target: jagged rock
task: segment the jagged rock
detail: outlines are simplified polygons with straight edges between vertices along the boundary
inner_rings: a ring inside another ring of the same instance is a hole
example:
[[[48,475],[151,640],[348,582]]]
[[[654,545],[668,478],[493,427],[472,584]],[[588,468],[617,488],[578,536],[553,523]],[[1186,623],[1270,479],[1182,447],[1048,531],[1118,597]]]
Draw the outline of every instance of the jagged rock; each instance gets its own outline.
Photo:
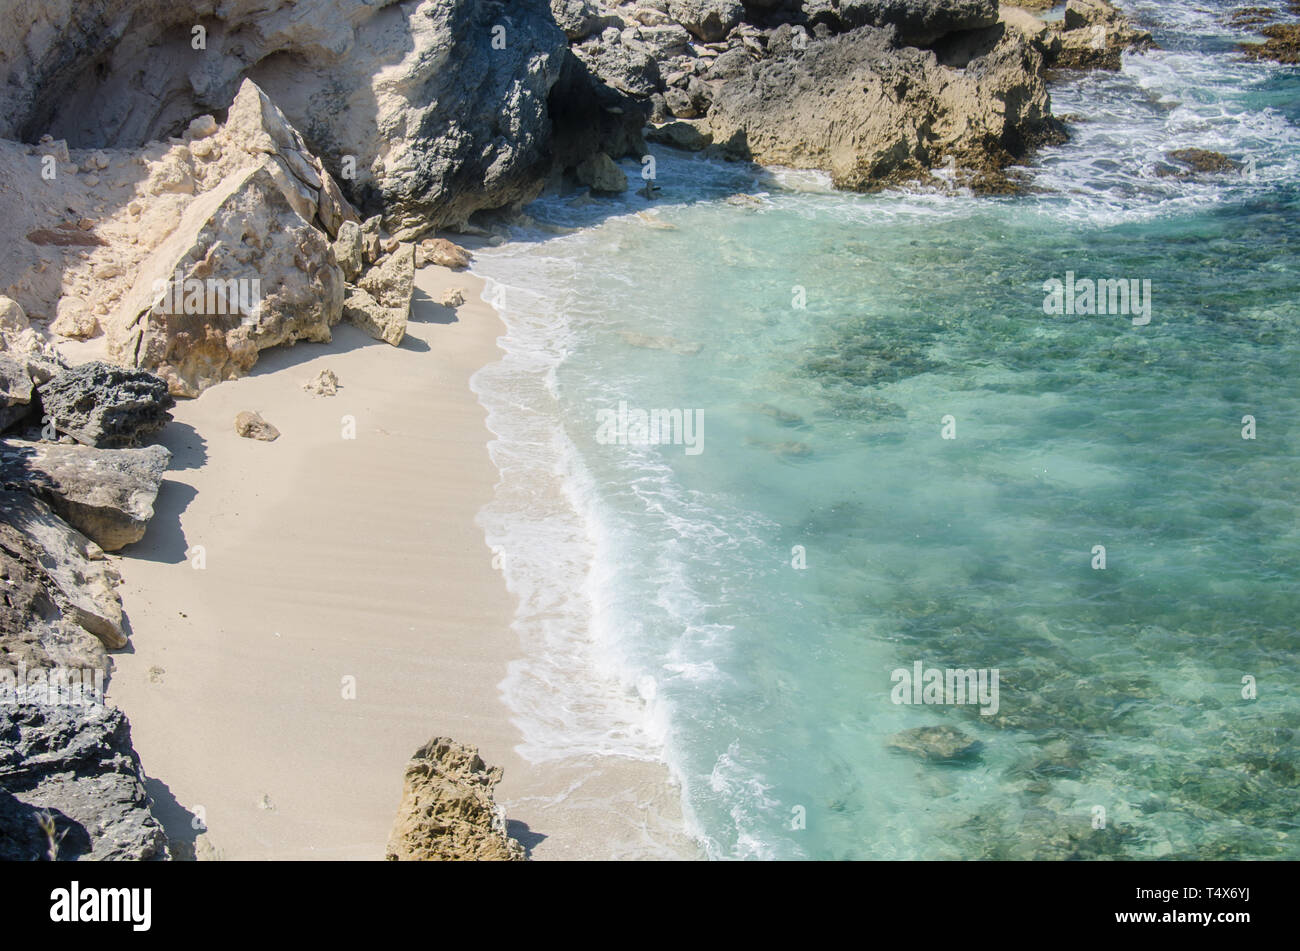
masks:
[[[550,0],[550,6],[556,23],[570,41],[580,41],[609,27],[622,28],[623,22],[619,16],[588,0]]]
[[[0,432],[28,417],[34,408],[32,403],[33,387],[31,378],[24,364],[5,353],[0,353]]]
[[[977,754],[981,744],[955,728],[946,726],[931,726],[906,729],[892,736],[887,743],[890,747],[931,761],[950,762],[968,759]]]
[[[11,623],[25,622],[39,630],[46,629],[52,618],[69,623],[56,625],[61,633],[55,640],[60,644],[77,643],[67,630],[72,624],[95,636],[108,649],[126,646],[120,598],[115,589],[120,579],[99,546],[60,520],[46,504],[26,493],[0,489],[0,546],[4,551],[4,566],[7,572],[17,572],[31,581],[26,606],[15,611],[15,602],[9,601],[3,618],[6,636],[17,636],[21,632],[8,630]]]
[[[344,304],[344,315],[348,321],[373,337],[395,346],[399,345],[404,337],[410,311],[410,304],[414,289],[415,251],[414,245],[404,243],[364,274],[356,288],[351,288]]]
[[[635,97],[646,97],[659,90],[662,84],[658,63],[649,45],[630,35],[624,35],[611,29],[575,48],[571,51],[599,81],[620,92]]]
[[[86,446],[12,441],[0,442],[0,476],[7,488],[25,489],[38,495],[59,515],[106,551],[115,551],[142,538],[153,515],[153,505],[172,456],[168,449],[157,445],[135,449],[99,449]]]
[[[151,812],[140,762],[131,745],[129,722],[120,710],[100,705],[71,705],[27,702],[0,705],[0,860],[29,861],[45,858],[118,861],[167,858],[167,842],[162,828]],[[52,841],[40,827],[46,817],[54,821]]]
[[[242,166],[189,204],[172,234],[148,256],[108,324],[108,352],[118,362],[157,371],[176,395],[193,396],[217,382],[247,374],[262,349],[299,340],[330,341],[330,329],[341,317],[344,278],[333,258],[327,235],[310,223],[315,207],[304,207],[303,185],[279,156],[296,152],[297,134],[252,82],[245,84],[232,107],[226,129],[239,130],[246,154],[263,156],[255,164]]]
[[[653,141],[689,151],[701,151],[713,143],[713,136],[696,125],[685,121],[675,121],[652,129],[646,137]]]
[[[316,395],[327,396],[333,396],[337,394],[340,384],[337,376],[332,370],[323,369],[319,374],[303,384],[303,389]]]
[[[740,22],[744,15],[744,7],[736,0],[668,0],[668,14],[678,23],[704,42],[715,42],[721,40]]]
[[[166,383],[156,376],[143,370],[131,370],[96,361],[62,371],[37,390],[45,414],[56,431],[70,436],[83,445],[107,448],[134,446],[164,427],[172,418],[169,410],[174,404]]]
[[[402,798],[386,851],[387,860],[452,861],[516,861],[525,859],[524,847],[507,835],[503,810],[494,803],[492,792],[502,777],[501,767],[486,767],[475,748],[441,736],[429,741],[417,751],[406,767]]]
[[[363,243],[363,235],[359,223],[347,221],[340,225],[337,236],[333,244],[334,253],[346,282],[354,282],[361,272],[363,265],[362,249]]]
[[[416,267],[422,267],[430,264],[455,269],[463,269],[468,267],[472,260],[472,254],[464,248],[446,239],[440,238],[433,238],[422,241],[418,246],[416,258]]]
[[[458,287],[452,287],[445,290],[442,296],[439,300],[439,304],[444,307],[453,309],[465,304],[465,298],[463,289]]]
[[[593,192],[611,194],[625,192],[628,188],[626,175],[610,157],[602,152],[591,155],[576,167],[575,174],[579,182],[590,187]]]
[[[1041,55],[1017,32],[994,27],[992,49],[958,69],[939,64],[933,52],[891,46],[888,32],[868,27],[809,44],[807,52],[760,63],[750,76],[725,83],[717,92],[708,120],[715,140],[726,152],[770,164],[829,170],[836,187],[864,190],[915,177],[951,158],[967,168],[995,170],[1005,166],[1055,131],[1041,74]]]
[[[236,433],[241,437],[263,441],[273,441],[281,435],[279,430],[273,425],[264,419],[259,413],[251,411],[242,411],[235,416],[234,425]]]

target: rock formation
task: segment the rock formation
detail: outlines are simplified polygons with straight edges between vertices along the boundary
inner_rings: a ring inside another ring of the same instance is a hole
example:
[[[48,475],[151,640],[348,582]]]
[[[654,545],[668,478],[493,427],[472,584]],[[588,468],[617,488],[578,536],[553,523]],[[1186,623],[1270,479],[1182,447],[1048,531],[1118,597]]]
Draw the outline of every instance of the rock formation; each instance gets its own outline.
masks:
[[[466,860],[515,861],[525,858],[523,846],[506,834],[504,811],[494,803],[492,792],[503,776],[500,767],[486,767],[475,748],[444,737],[436,737],[417,750],[406,768],[402,798],[386,852],[387,860],[450,861]]]
[[[175,404],[164,382],[148,372],[130,370],[100,362],[92,362],[62,371],[38,388],[41,406],[55,432],[69,436],[83,445],[99,447],[134,446],[163,428],[171,419],[170,408]]]

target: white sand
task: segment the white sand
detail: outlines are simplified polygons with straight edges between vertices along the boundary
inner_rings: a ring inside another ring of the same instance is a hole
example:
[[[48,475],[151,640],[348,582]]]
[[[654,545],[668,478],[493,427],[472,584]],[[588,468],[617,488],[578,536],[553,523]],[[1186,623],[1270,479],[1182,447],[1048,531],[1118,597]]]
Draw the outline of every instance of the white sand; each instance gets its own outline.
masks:
[[[406,341],[394,349],[341,324],[331,345],[303,344],[264,353],[251,377],[221,384],[178,406],[163,441],[176,454],[147,535],[119,560],[133,647],[118,656],[108,695],[128,714],[156,808],[178,853],[194,842],[200,857],[238,859],[380,859],[399,802],[404,764],[418,746],[435,734],[478,745],[486,762],[506,768],[498,793],[516,834],[538,859],[695,855],[679,834],[678,798],[661,765],[620,761],[533,766],[512,750],[520,738],[497,688],[520,648],[510,625],[514,607],[474,519],[498,478],[486,450],[485,413],[467,386],[473,372],[498,356],[495,339],[504,329],[473,275],[422,269]],[[283,433],[271,444],[236,437],[231,421],[244,409],[257,410]],[[326,367],[338,374],[342,389],[334,397],[311,396],[300,385]],[[467,302],[454,314],[434,303],[446,286],[463,286]],[[201,811],[209,831],[195,839],[193,814]],[[355,439],[344,439],[345,416],[355,417]],[[345,678],[355,678],[355,699],[345,699]],[[202,546],[206,568],[194,568],[195,546]]]

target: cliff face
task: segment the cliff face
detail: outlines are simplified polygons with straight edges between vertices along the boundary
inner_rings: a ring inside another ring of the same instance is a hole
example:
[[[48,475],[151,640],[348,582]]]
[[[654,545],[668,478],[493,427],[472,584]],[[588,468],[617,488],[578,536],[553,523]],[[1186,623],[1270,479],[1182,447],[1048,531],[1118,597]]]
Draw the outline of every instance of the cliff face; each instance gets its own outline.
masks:
[[[566,43],[544,0],[428,0],[400,3],[389,0],[318,0],[309,3],[256,0],[15,0],[6,12],[7,28],[0,42],[4,95],[0,108],[0,137],[32,142],[46,133],[74,148],[132,148],[182,133],[193,118],[206,113],[222,117],[244,79],[255,80],[303,134],[351,198],[367,212],[386,211],[392,231],[462,223],[477,209],[503,207],[533,197],[549,144],[548,93],[557,80]]]

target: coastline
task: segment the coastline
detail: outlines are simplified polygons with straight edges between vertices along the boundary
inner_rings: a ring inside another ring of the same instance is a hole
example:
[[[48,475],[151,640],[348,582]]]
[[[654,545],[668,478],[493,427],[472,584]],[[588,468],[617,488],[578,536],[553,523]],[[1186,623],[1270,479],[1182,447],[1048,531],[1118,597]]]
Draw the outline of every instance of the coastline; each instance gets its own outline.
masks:
[[[487,452],[486,413],[468,386],[471,375],[497,357],[501,320],[481,297],[483,281],[471,274],[430,266],[419,271],[406,342],[393,349],[341,324],[332,343],[268,350],[252,373],[180,404],[162,440],[175,454],[148,533],[118,561],[133,646],[117,656],[107,695],[128,714],[157,814],[178,856],[219,859],[380,859],[397,810],[406,761],[429,737],[444,734],[477,746],[487,764],[505,767],[497,794],[513,834],[538,858],[607,858],[658,850],[645,816],[671,815],[680,806],[660,764],[617,761],[528,764],[513,751],[519,737],[498,688],[521,648],[510,625],[514,605],[474,519],[498,478]],[[239,438],[230,422],[244,408],[258,411],[284,434],[272,444]],[[338,375],[341,390],[333,397],[310,395],[300,385],[327,367]],[[445,288],[461,286],[467,301],[453,312],[435,303]],[[356,439],[344,439],[342,417],[355,416]],[[346,677],[355,678],[355,699],[344,699]],[[205,568],[192,567],[201,545]]]

